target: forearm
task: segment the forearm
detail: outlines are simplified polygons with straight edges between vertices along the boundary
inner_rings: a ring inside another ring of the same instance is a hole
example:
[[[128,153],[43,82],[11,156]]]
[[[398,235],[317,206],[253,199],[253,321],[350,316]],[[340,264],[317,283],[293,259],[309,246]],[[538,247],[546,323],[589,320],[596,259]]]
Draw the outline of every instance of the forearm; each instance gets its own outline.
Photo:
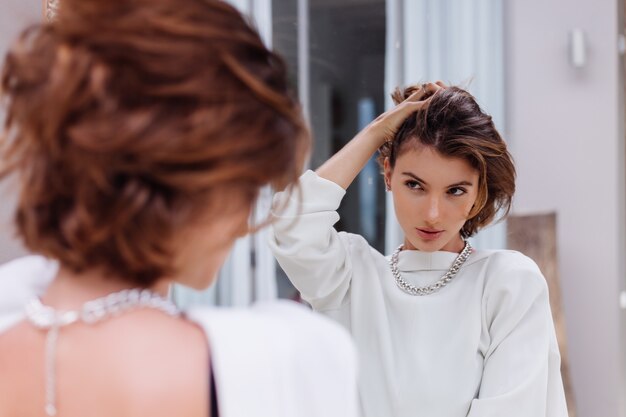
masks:
[[[366,130],[361,132],[356,136],[346,145],[316,170],[317,175],[341,186],[344,190],[347,189],[372,156],[382,144],[383,140],[370,132]]]

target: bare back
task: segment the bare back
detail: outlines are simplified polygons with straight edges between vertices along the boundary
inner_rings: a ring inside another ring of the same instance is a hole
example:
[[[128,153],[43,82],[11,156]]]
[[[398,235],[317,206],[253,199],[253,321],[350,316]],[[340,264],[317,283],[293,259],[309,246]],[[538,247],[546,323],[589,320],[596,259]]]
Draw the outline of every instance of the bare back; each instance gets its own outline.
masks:
[[[57,350],[57,400],[59,417],[111,417],[166,416],[205,417],[209,415],[209,356],[206,339],[202,330],[190,322],[166,316],[159,311],[143,310],[130,312],[95,325],[77,323],[61,329]],[[0,335],[0,406],[0,416],[38,417],[44,415],[45,397],[45,333],[24,320]]]

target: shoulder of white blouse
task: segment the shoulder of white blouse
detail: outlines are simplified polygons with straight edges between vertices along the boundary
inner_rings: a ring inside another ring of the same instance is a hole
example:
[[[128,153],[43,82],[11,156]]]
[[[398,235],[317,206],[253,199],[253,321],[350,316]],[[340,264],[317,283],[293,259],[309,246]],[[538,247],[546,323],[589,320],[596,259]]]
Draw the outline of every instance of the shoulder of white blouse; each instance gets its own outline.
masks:
[[[219,397],[226,409],[237,409],[240,415],[250,415],[251,410],[267,416],[267,411],[273,409],[273,415],[289,415],[277,411],[292,409],[291,402],[305,408],[307,416],[323,414],[309,410],[332,410],[337,407],[334,414],[326,412],[322,415],[356,415],[351,412],[346,414],[344,409],[352,410],[356,405],[357,355],[353,344],[346,330],[328,319],[294,302],[275,301],[259,303],[247,308],[218,309],[212,308],[193,308],[188,311],[188,317],[203,327],[209,341]],[[247,403],[240,404],[242,395],[247,398]],[[313,392],[309,387],[317,387]]]
[[[505,286],[512,286],[523,285],[526,289],[534,288],[538,291],[547,291],[547,284],[545,279],[536,262],[529,257],[520,252],[512,250],[497,250],[489,252],[486,258],[486,267],[485,271],[487,286],[491,285],[496,287]]]
[[[12,311],[17,308],[21,308],[26,301],[36,295],[39,295],[47,286],[57,273],[58,267],[57,263],[41,256],[33,255],[15,259],[0,266],[0,312]]]
[[[210,345],[224,354],[257,358],[262,356],[268,366],[277,361],[282,363],[286,360],[293,360],[299,363],[303,360],[310,365],[319,368],[322,364],[333,363],[345,370],[346,375],[356,374],[357,353],[350,336],[344,328],[327,318],[314,312],[300,304],[290,301],[278,300],[259,303],[247,308],[210,308],[196,307],[186,311],[187,317],[201,326],[207,335]]]
[[[345,329],[338,324],[323,316],[312,311],[303,305],[292,301],[284,300],[276,300],[264,302],[258,302],[247,308],[226,308],[192,307],[186,311],[186,316],[210,329],[213,323],[228,324],[233,332],[240,331],[244,334],[249,327],[264,328],[263,332],[254,333],[269,338],[288,338],[295,342],[299,340],[307,344],[316,344],[319,338],[338,341],[338,345],[351,351],[353,348],[350,336]]]
[[[3,332],[22,319],[22,311],[26,302],[32,298],[41,294],[56,274],[58,267],[57,263],[40,256],[31,255],[15,259],[0,266],[0,332]]]

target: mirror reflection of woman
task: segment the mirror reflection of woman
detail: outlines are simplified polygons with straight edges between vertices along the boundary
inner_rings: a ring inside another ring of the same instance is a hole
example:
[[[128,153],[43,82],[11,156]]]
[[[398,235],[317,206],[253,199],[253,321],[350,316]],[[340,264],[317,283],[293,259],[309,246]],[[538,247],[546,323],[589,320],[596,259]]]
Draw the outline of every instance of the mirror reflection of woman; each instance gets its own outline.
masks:
[[[483,112],[469,92],[435,82],[395,92],[396,107],[375,120],[315,172],[307,171],[301,178],[301,201],[294,196],[277,195],[276,221],[270,244],[281,266],[307,302],[316,310],[338,321],[350,331],[359,349],[361,363],[360,400],[364,416],[509,417],[565,417],[567,412],[560,370],[560,359],[545,280],[534,261],[513,250],[473,250],[467,239],[496,219],[498,213],[508,213],[515,188],[515,171],[512,159],[490,116]],[[347,188],[377,150],[387,190],[393,194],[396,217],[404,233],[404,243],[393,253],[385,257],[358,235],[337,231],[332,227],[339,217],[336,211]]]
[[[201,290],[210,285],[237,238],[249,233],[248,221],[260,190],[267,185],[286,187],[298,180],[308,148],[308,135],[299,106],[288,89],[286,66],[233,6],[218,0],[61,0],[55,20],[27,28],[8,53],[1,72],[2,98],[7,110],[6,129],[0,141],[0,175],[16,180],[16,230],[24,245],[36,255],[20,258],[0,267],[0,417],[144,417],[293,417],[356,417],[356,357],[348,334],[337,325],[291,302],[268,303],[248,309],[213,309],[194,307],[181,311],[167,297],[169,284],[177,283]]]

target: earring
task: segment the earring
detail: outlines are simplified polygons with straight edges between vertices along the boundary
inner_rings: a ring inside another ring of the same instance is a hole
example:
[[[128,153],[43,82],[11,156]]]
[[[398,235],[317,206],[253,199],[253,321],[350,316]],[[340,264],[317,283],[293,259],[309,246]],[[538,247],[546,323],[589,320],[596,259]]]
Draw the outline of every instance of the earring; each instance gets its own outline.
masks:
[[[391,191],[391,189],[390,185],[386,180],[385,183],[385,188],[387,192]]]

